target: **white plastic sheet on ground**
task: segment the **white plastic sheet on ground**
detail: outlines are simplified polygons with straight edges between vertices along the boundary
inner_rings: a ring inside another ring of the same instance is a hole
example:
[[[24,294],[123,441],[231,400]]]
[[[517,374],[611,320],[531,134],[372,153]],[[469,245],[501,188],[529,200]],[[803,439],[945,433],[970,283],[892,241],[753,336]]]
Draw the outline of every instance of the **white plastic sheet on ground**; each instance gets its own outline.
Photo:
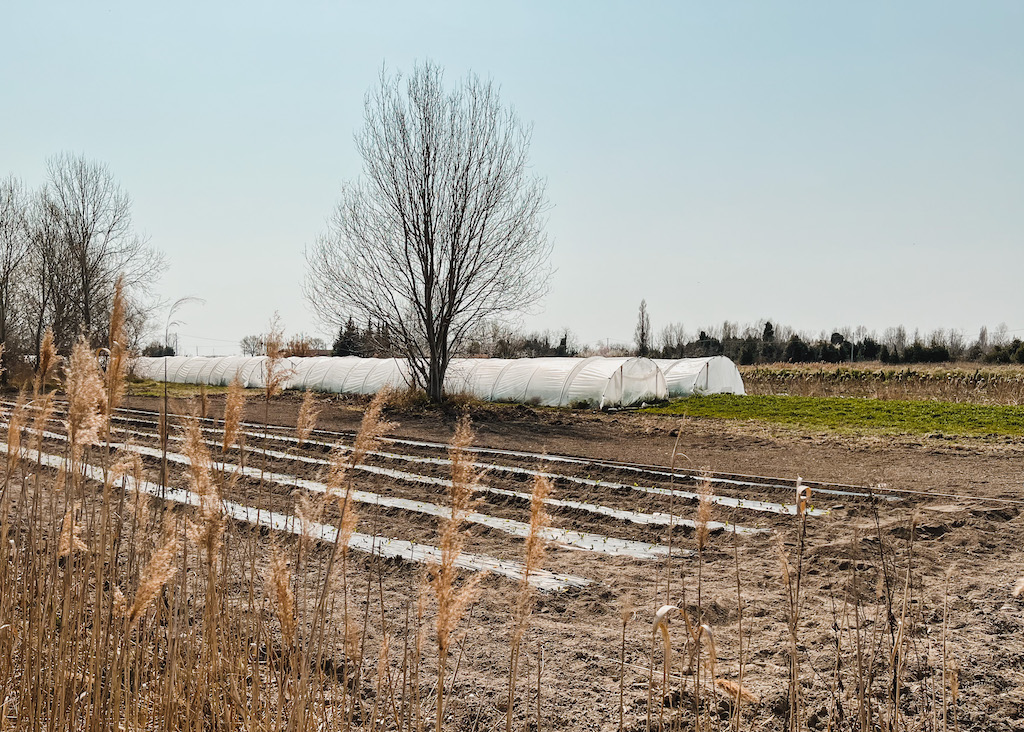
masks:
[[[453,359],[446,374],[445,388],[448,393],[467,393],[484,400],[518,402],[547,406],[563,406],[584,403],[601,408],[630,405],[694,393],[744,393],[743,382],[733,362],[725,357],[695,359],[593,358]],[[340,393],[372,394],[384,387],[403,389],[414,383],[408,360],[391,358],[345,357],[285,358],[280,367],[292,370],[284,388]],[[230,356],[226,357],[175,356],[163,358],[140,357],[133,362],[132,371],[139,378],[182,383],[227,386],[237,376],[244,387],[261,388],[266,382],[267,357]]]

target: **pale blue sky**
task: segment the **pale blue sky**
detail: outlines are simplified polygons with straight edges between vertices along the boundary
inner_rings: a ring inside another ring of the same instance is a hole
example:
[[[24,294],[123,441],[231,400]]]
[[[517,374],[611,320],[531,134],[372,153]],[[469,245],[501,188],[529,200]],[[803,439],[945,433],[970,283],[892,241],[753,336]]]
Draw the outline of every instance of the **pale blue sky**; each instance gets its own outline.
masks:
[[[555,276],[541,312],[524,318],[526,328],[572,328],[584,342],[631,339],[639,300],[646,297],[656,331],[671,320],[693,329],[727,319],[742,323],[768,318],[811,332],[847,325],[963,328],[971,339],[983,324],[1024,329],[1021,282],[1024,261],[1024,2],[712,3],[527,2],[523,3],[167,3],[3,2],[0,6],[0,177],[13,172],[33,186],[42,182],[47,157],[66,150],[106,163],[134,200],[134,220],[171,263],[157,289],[166,299],[196,295],[208,303],[183,312],[182,345],[191,352],[232,351],[243,334],[262,331],[276,309],[289,331],[320,332],[301,295],[305,247],[316,238],[335,204],[340,184],[361,172],[351,137],[362,122],[363,97],[383,66],[404,70],[426,57],[445,67],[451,80],[472,70],[501,84],[503,100],[534,126],[532,165],[548,182]]]

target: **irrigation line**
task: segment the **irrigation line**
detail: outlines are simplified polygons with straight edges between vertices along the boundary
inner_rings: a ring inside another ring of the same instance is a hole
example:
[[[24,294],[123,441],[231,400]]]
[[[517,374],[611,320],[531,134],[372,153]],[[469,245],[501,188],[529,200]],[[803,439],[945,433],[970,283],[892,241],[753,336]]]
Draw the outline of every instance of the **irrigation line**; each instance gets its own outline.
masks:
[[[641,559],[659,559],[668,554],[668,547],[661,544],[622,539],[589,532],[546,527],[541,532],[544,539],[573,550]],[[369,491],[351,490],[348,495],[357,502],[442,518],[451,516],[451,508],[432,503],[380,495]],[[325,484],[291,475],[264,471],[257,468],[232,465],[234,472],[252,480],[263,480],[287,487],[299,488],[328,495],[330,488]],[[464,520],[522,538],[529,536],[531,529],[530,524],[471,511]],[[165,455],[161,449],[124,443],[108,443],[108,447],[133,452],[152,458],[160,458]],[[167,452],[166,457],[168,461],[183,465],[191,465],[192,461],[184,454]],[[420,476],[422,481],[443,485],[450,482],[443,479]],[[44,432],[43,436],[51,439],[67,441],[67,437],[58,433]],[[398,472],[378,467],[379,473],[391,477]],[[30,433],[36,430],[25,428]]]
[[[474,467],[488,471],[505,472],[531,476],[538,476],[590,486],[676,497],[696,501],[701,499],[700,494],[683,490],[624,484],[577,477],[524,468],[473,462]],[[548,499],[550,505],[580,509],[627,520],[635,520],[628,515],[647,517],[634,523],[669,524],[669,515],[661,513],[645,514],[630,511],[624,512],[590,503]],[[728,507],[796,516],[798,506],[723,496],[713,495],[708,498],[713,503]],[[368,455],[390,460],[445,466],[451,466],[451,460],[443,458],[430,458],[369,450]],[[415,482],[422,475],[361,465],[357,469]],[[278,458],[325,465],[330,463],[326,460],[269,450],[266,454]],[[519,497],[528,500],[532,498],[530,494],[482,486],[482,490],[502,495]],[[348,451],[353,448],[344,444],[308,440],[304,443]],[[294,443],[300,442],[296,437],[268,434],[269,439]],[[807,508],[807,515],[818,516],[830,513],[825,509]],[[732,528],[732,524],[711,522],[712,530]],[[686,526],[695,527],[694,521],[676,517],[674,522]],[[757,533],[764,530],[738,526],[739,533]],[[262,433],[244,432],[246,436],[263,438]],[[223,434],[215,428],[200,428],[205,432]],[[143,435],[151,437],[156,435],[129,430],[129,434]],[[249,448],[254,454],[263,452],[254,448]],[[220,443],[209,441],[210,445],[219,447]]]
[[[337,543],[337,528],[322,523],[303,521],[292,515],[271,512],[231,501],[220,500],[224,513],[233,519],[297,535],[308,535],[317,540]],[[389,558],[398,558],[410,562],[436,564],[441,562],[443,552],[437,547],[374,535],[352,532],[348,542],[349,548]],[[523,565],[518,562],[498,559],[490,556],[463,552],[454,560],[457,567],[472,571],[484,571],[519,581],[523,578]],[[528,578],[529,583],[542,590],[557,591],[589,585],[592,581],[580,576],[553,573],[545,570],[532,570]],[[186,505],[200,506],[201,498],[192,491],[160,485],[150,481],[142,481],[136,486],[139,491],[157,498]],[[65,457],[23,448],[21,457],[30,462],[38,462],[49,468],[58,469],[65,464]],[[85,477],[95,482],[104,483],[103,468],[88,464],[84,468]],[[6,452],[10,449],[6,443],[0,441],[0,449]]]
[[[967,502],[983,501],[1024,507],[1024,500],[966,494],[956,494],[897,488],[886,486],[886,493],[882,494],[858,485],[805,480],[804,484],[810,484],[816,493],[829,493],[822,486],[857,489],[863,492],[849,493],[841,492],[837,494],[871,498],[875,500],[898,501],[900,497],[892,494],[930,498],[945,498]],[[470,447],[467,451],[490,454],[516,455],[535,459],[601,467],[619,467],[647,473],[654,469],[664,470],[664,466],[658,466],[609,461],[598,461],[577,457]],[[382,441],[415,446],[442,449],[448,446],[438,443],[384,437]],[[753,482],[745,483],[735,482],[748,487],[776,487],[791,490],[794,486]],[[143,414],[159,417],[159,412],[129,408],[118,408],[119,412]],[[315,429],[314,433],[331,436],[350,437],[355,433],[335,432]],[[291,430],[295,429],[284,425],[267,425],[271,429]],[[771,481],[780,479],[767,476],[746,476]],[[241,423],[247,426],[263,429],[264,425],[256,423]],[[128,417],[119,419],[153,424],[145,420],[132,420]],[[0,401],[7,406],[15,406],[13,401]],[[209,418],[200,418],[214,424],[217,420]],[[685,473],[675,473],[676,477],[686,477]],[[27,405],[35,410],[35,405]]]
[[[465,451],[480,454],[487,454],[572,464],[591,467],[616,469],[639,473],[653,474],[697,481],[704,480],[706,476],[677,471],[671,474],[666,466],[620,461],[603,460],[556,454],[551,454],[474,446],[469,446]],[[710,482],[788,490],[795,489],[795,481],[769,476],[748,475],[710,471]],[[817,481],[805,479],[802,483],[811,485],[816,492],[846,496],[891,500],[900,500],[895,496],[886,496],[861,485]],[[448,444],[429,441],[383,436],[382,441],[390,443],[423,448],[444,450],[448,448]],[[315,429],[312,433],[327,437],[353,439],[356,433],[352,431],[334,431]],[[267,425],[242,421],[241,426],[263,430],[267,428],[288,431],[294,429],[285,425]],[[122,407],[117,411],[159,417],[159,412]],[[217,423],[215,418],[200,418],[204,421]],[[736,478],[751,478],[751,481],[736,480]]]
[[[614,508],[600,504],[562,499],[546,498],[543,503],[556,507],[573,509],[643,525],[678,525],[696,529],[696,521],[660,512],[648,513]],[[451,488],[451,481],[447,479],[361,464],[354,466],[356,470],[409,482],[434,485]],[[271,458],[324,466],[331,465],[329,460],[273,450],[264,450],[248,447],[244,451],[256,456],[264,454]],[[771,529],[740,526],[727,522],[708,521],[707,526],[711,532],[735,529],[737,533],[747,535],[769,533]],[[533,497],[531,493],[510,490],[479,484],[477,490],[531,502]],[[148,433],[129,430],[127,434],[148,437],[155,437]],[[211,447],[220,447],[222,443],[204,439],[204,444]],[[369,455],[381,455],[401,459],[407,456],[370,452]],[[179,442],[184,439],[176,436],[168,439]],[[441,461],[433,458],[416,458],[418,460]],[[554,474],[547,474],[548,477],[561,477]]]
[[[584,478],[507,465],[475,462],[473,466],[489,472],[503,472],[529,476],[539,476],[592,487],[605,487],[613,490],[639,492],[654,495],[671,496],[690,501],[701,501],[701,495],[696,492]],[[730,508],[788,515],[797,515],[796,504],[786,504],[713,494],[708,499],[711,503]],[[259,432],[242,431],[245,436],[295,444],[301,443],[333,449],[352,450],[350,446],[340,443],[311,440],[300,440],[294,436]],[[407,455],[372,450],[368,455],[388,460],[444,466],[451,466],[451,459]],[[806,511],[809,516],[827,515],[829,510],[809,507]],[[115,416],[116,420],[136,424],[141,422],[150,426],[154,423]],[[204,432],[222,435],[224,430],[211,427],[200,427]],[[734,483],[743,487],[766,487],[762,484]],[[130,430],[122,430],[129,434],[156,436],[151,434]],[[685,525],[692,522],[679,518],[676,522]],[[587,504],[581,503],[578,507],[587,511]]]

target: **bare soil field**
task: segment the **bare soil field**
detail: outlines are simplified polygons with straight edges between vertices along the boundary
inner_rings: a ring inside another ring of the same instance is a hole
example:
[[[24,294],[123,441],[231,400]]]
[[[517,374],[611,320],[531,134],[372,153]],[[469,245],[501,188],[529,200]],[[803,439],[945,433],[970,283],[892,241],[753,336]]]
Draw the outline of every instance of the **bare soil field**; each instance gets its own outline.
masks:
[[[1023,442],[1019,440],[854,437],[804,433],[764,425],[477,404],[470,408],[484,487],[474,511],[502,522],[472,524],[465,552],[509,562],[521,561],[523,538],[513,527],[530,521],[528,470],[554,474],[555,498],[574,505],[550,505],[551,527],[564,533],[552,541],[543,567],[558,577],[582,578],[587,584],[541,593],[525,639],[515,729],[619,730],[621,685],[623,728],[637,732],[653,725],[725,729],[736,720],[728,696],[694,684],[685,626],[678,615],[670,625],[674,669],[662,689],[662,649],[652,621],[662,604],[676,605],[713,634],[716,660],[711,671],[720,682],[740,683],[752,695],[743,702],[741,729],[787,729],[791,718],[790,671],[797,667],[800,723],[811,729],[855,729],[866,704],[886,724],[899,729],[1024,729],[1024,602],[1011,593],[1021,574]],[[224,497],[294,514],[298,494],[322,478],[331,443],[350,442],[366,403],[326,396],[312,444],[287,442],[289,430],[258,427],[263,424],[295,427],[299,398],[288,394],[269,404],[250,403],[245,454],[227,458],[294,481],[239,479]],[[460,638],[448,709],[451,729],[492,729],[504,727],[509,635],[518,584],[494,572],[487,575]],[[444,506],[445,459],[456,421],[455,413],[411,410],[388,416],[401,424],[354,482],[368,494]],[[353,585],[368,588],[358,612],[366,611],[369,645],[388,634],[405,643],[422,582],[423,564],[353,553]],[[436,543],[438,517],[427,512],[388,505],[377,498],[360,505],[359,531],[400,541]],[[127,398],[121,424],[139,445],[155,447],[158,398]],[[699,553],[695,528],[700,468],[711,471],[710,521],[722,522]],[[800,518],[795,508],[797,475],[811,486],[810,509]],[[211,395],[207,408],[213,426],[222,413],[223,397]],[[628,519],[628,512],[649,517],[676,516],[669,524]],[[169,485],[188,483],[184,468],[172,465]],[[323,562],[330,548],[320,544],[312,553]],[[680,475],[668,476],[674,449]],[[378,597],[383,622],[368,610]],[[159,463],[146,457],[148,475]]]

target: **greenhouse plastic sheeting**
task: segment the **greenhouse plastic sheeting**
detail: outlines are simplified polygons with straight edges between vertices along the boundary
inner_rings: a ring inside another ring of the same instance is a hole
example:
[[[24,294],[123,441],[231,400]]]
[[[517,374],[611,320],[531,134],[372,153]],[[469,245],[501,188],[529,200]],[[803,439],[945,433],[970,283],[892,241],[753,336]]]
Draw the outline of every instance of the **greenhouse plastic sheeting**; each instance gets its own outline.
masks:
[[[669,397],[682,397],[694,394],[735,394],[744,395],[745,391],[741,376],[734,362],[723,356],[703,358],[661,359],[653,360],[664,374]]]
[[[453,359],[446,374],[445,389],[448,393],[467,393],[488,401],[521,402],[547,406],[562,406],[584,403],[602,408],[627,405],[695,393],[744,393],[742,381],[734,364],[727,358],[678,359],[614,358],[592,357],[587,358]],[[291,370],[283,388],[372,395],[385,386],[397,389],[407,388],[414,382],[408,362],[404,359],[345,357],[286,358],[279,367]],[[137,377],[163,381],[166,367],[166,381],[227,386],[237,377],[244,387],[261,388],[266,382],[267,358],[263,356],[193,357],[136,358],[131,369]]]

